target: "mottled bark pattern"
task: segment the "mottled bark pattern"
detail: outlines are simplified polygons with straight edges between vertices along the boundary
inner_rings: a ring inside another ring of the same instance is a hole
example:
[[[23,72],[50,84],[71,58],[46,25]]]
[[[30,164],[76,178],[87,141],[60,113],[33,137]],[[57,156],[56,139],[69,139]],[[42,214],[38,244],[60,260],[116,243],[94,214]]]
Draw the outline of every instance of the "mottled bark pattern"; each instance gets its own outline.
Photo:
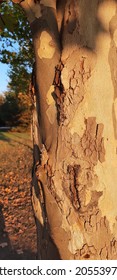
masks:
[[[117,4],[115,0],[74,0],[60,1],[44,0],[40,1],[26,0],[20,3],[27,13],[31,28],[33,37],[36,61],[35,80],[36,101],[35,105],[34,146],[34,173],[33,202],[38,225],[39,241],[39,250],[40,258],[45,259],[53,258],[70,259],[117,259],[117,220],[116,197],[117,192],[116,188],[117,176],[116,168],[117,164],[117,156],[116,152],[117,146],[117,115],[116,111],[117,103],[116,91],[117,69],[116,56],[117,34]]]

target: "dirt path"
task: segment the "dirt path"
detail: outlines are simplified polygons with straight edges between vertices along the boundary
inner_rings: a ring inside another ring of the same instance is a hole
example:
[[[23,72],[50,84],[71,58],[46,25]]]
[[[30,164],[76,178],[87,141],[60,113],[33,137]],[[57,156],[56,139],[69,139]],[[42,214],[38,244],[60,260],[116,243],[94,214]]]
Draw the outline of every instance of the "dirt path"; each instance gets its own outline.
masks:
[[[0,259],[36,259],[36,228],[31,203],[30,190],[31,192],[31,178],[32,156],[32,151],[28,141],[24,141],[19,137],[14,138],[13,140],[8,138],[3,134],[3,138],[0,142]]]

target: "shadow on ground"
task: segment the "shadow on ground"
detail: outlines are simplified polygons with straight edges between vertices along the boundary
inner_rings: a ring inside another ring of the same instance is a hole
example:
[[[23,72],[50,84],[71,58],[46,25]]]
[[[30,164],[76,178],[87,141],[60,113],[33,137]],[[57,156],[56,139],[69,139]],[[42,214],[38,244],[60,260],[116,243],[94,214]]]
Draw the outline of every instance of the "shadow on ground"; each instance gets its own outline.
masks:
[[[32,148],[32,144],[31,140],[27,139],[24,138],[20,136],[15,134],[16,133],[12,133],[13,138],[9,136],[11,135],[10,133],[8,137],[7,134],[6,136],[4,131],[0,131],[0,141],[3,141],[8,142],[11,146],[15,146],[13,144],[13,142],[24,146],[29,148],[29,149],[33,150]],[[18,141],[18,138],[22,140],[20,141]],[[11,131],[6,131],[9,132]],[[30,145],[29,143],[30,141]]]
[[[10,142],[11,141],[10,138],[9,138],[2,132],[0,132],[0,140],[3,141]]]
[[[26,250],[22,251],[21,249],[14,250],[12,247],[8,234],[5,229],[5,224],[2,210],[3,206],[3,204],[0,204],[0,260],[32,260],[36,260],[36,256],[35,253],[30,251],[31,250]]]

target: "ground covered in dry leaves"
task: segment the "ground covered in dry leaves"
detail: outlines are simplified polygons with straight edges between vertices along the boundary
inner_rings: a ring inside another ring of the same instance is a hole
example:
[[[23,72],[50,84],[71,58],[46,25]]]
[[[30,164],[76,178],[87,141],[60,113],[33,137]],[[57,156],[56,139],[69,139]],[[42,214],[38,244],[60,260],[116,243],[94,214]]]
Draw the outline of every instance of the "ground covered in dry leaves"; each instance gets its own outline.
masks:
[[[6,260],[15,259],[36,259],[37,249],[36,233],[36,229],[34,217],[31,202],[31,179],[32,157],[32,145],[29,134],[16,133],[10,132],[0,132],[0,259]]]

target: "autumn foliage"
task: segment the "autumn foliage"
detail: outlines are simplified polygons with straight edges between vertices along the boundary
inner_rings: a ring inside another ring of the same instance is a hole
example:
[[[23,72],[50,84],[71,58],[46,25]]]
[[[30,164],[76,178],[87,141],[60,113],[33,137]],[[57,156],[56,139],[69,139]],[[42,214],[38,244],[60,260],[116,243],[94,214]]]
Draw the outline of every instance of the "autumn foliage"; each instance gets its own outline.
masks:
[[[29,95],[27,94],[20,93],[16,95],[15,93],[11,92],[7,92],[3,95],[5,96],[0,96],[0,126],[8,126],[18,128],[22,130],[22,129],[26,129],[30,126],[31,120],[31,107],[32,105],[31,100]]]

